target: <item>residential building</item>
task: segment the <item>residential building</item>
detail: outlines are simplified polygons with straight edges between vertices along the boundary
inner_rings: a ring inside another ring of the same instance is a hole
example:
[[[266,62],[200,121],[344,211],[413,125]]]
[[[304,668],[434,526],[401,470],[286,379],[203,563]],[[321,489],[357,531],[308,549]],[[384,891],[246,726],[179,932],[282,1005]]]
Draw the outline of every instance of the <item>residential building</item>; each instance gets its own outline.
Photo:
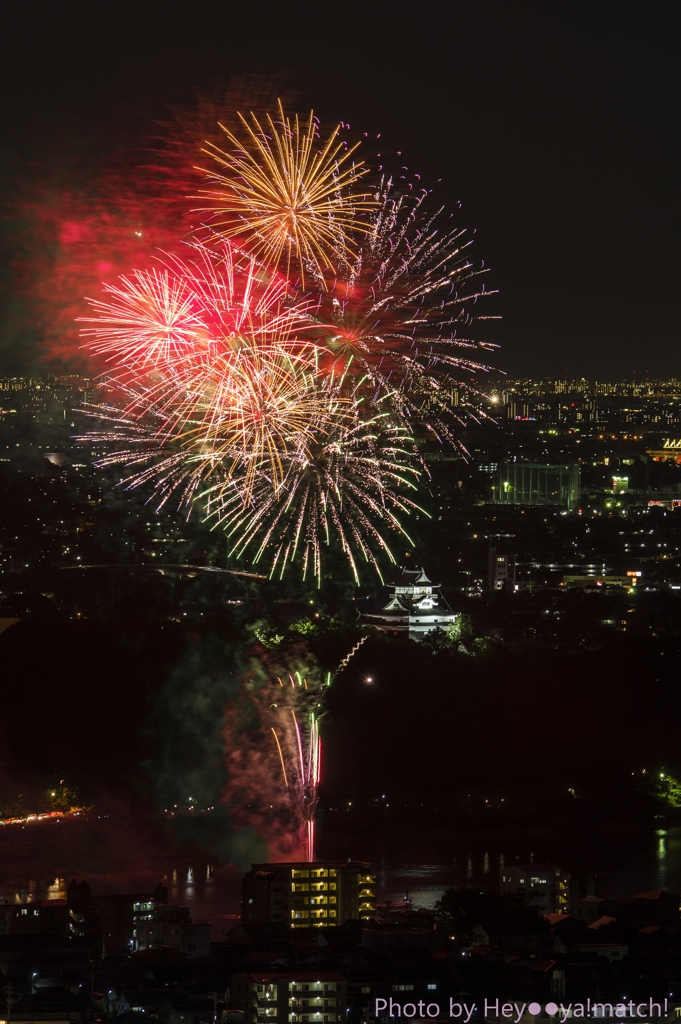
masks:
[[[153,1007],[153,1017],[164,1024],[213,1024],[216,1019],[216,1006],[211,998],[191,998],[182,992],[163,996]]]
[[[488,563],[488,588],[490,592],[503,590],[514,591],[516,582],[516,554],[493,543],[489,548]]]
[[[524,925],[499,920],[491,922],[482,921],[472,928],[470,935],[470,950],[482,947],[486,950],[499,949],[507,953],[515,953],[538,956],[543,958],[550,956],[555,944],[555,940],[547,925],[543,928],[539,925]]]
[[[70,915],[66,900],[42,900],[24,904],[0,904],[0,935],[46,934],[66,936],[70,935]]]
[[[146,913],[143,919],[137,920],[134,948],[138,950],[167,948],[181,951],[191,958],[208,955],[210,951],[210,923],[205,921],[193,922],[190,917],[189,908],[154,905],[150,916]]]
[[[603,916],[604,910],[608,906],[604,898],[596,896],[584,896],[574,902],[572,909],[572,915],[579,920],[583,921],[589,926]]]
[[[160,884],[153,893],[119,894],[95,897],[91,902],[100,915],[101,919],[103,946],[105,952],[129,952],[135,948],[138,926],[141,922],[153,920],[154,907],[167,903],[168,889]]]
[[[233,976],[231,994],[232,1010],[243,1010],[247,1024],[328,1024],[338,1024],[346,1019],[346,981],[339,972],[316,972],[290,972],[244,973]]]
[[[366,862],[298,862],[253,865],[244,878],[242,917],[243,923],[286,923],[292,928],[327,927],[340,925],[351,919],[371,919],[374,913],[374,890],[375,878]]]
[[[527,905],[545,915],[553,913],[568,913],[569,895],[569,875],[557,866],[553,865],[531,863],[522,865],[514,864],[500,869],[501,892],[526,895]]]

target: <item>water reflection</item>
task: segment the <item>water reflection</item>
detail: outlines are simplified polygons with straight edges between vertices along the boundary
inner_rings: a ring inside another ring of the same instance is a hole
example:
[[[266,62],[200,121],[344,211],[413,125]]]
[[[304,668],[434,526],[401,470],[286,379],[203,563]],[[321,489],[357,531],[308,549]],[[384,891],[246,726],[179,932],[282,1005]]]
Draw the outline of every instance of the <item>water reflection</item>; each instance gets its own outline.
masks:
[[[669,874],[667,860],[667,832],[664,830],[658,830],[656,834],[658,838],[657,849],[657,867],[655,888],[660,889],[669,889]]]
[[[483,848],[454,853],[445,865],[414,865],[384,869],[378,880],[377,898],[382,901],[401,899],[407,886],[410,891],[414,905],[432,908],[446,889],[479,884],[482,889],[497,888],[497,879],[492,863],[503,869],[509,863],[525,863],[538,859],[558,864],[566,870],[577,869],[586,864],[589,870],[603,875],[605,880],[605,897],[615,899],[624,898],[656,888],[676,892],[681,886],[681,827],[660,830],[608,849],[595,849],[590,856],[580,846],[575,850],[567,846],[559,856],[552,851],[517,848],[503,851]]]
[[[509,863],[527,863],[531,856],[529,843],[514,845],[504,838],[504,852],[484,837],[477,847],[474,838],[443,856],[444,863],[395,866],[388,855],[377,868],[377,900],[401,902],[408,891],[414,906],[432,908],[447,888],[477,885],[486,889],[498,887],[497,868],[502,869]],[[189,863],[185,862],[158,872],[150,865],[146,873],[87,877],[94,894],[153,891],[161,876],[169,888],[169,904],[176,906],[188,906],[194,920],[212,920],[214,939],[224,938],[240,913],[240,874],[234,867],[224,868],[208,862]],[[605,896],[616,899],[657,888],[674,891],[681,885],[681,828],[668,828],[612,846],[607,850],[594,850],[588,861],[588,868],[605,876]],[[28,867],[25,879],[15,878],[0,890],[0,902],[23,903],[43,899],[65,899],[67,878],[60,875],[52,880],[28,880]],[[583,847],[561,846],[560,852],[543,849],[534,838],[538,859],[557,863],[569,871],[586,863]]]
[[[65,879],[62,877],[57,877],[51,885],[47,887],[47,900],[58,899],[66,899],[67,893]]]

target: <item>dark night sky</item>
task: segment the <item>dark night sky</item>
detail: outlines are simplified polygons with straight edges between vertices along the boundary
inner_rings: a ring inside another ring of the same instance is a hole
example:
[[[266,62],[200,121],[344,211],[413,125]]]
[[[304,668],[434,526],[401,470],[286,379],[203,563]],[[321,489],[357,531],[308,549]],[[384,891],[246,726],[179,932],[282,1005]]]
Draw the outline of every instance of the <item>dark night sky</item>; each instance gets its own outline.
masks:
[[[543,2],[357,3],[257,3],[202,0],[180,3],[152,2],[40,3],[11,1],[4,9],[2,56],[3,153],[21,152],[22,141],[67,125],[76,135],[149,112],[150,121],[166,102],[190,100],[193,86],[209,86],[216,77],[257,67],[289,69],[307,101],[324,116],[349,120],[353,129],[378,131],[404,154],[405,163],[432,180],[443,177],[443,199],[463,202],[463,220],[478,231],[478,252],[492,267],[491,283],[502,290],[495,309],[505,317],[494,338],[503,344],[496,362],[510,373],[617,376],[681,375],[678,341],[678,192],[677,133],[679,5],[670,1],[640,4]]]

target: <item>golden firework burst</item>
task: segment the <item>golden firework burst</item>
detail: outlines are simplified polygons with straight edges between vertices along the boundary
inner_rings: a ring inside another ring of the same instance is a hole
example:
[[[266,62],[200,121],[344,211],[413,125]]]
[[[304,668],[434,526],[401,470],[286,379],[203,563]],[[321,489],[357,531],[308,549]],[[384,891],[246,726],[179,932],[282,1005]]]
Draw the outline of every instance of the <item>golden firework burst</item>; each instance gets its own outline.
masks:
[[[286,116],[279,102],[277,120],[267,115],[263,125],[252,112],[249,120],[239,113],[243,137],[239,138],[226,126],[220,125],[233,149],[227,153],[210,142],[203,151],[215,160],[222,171],[206,171],[215,186],[200,191],[200,198],[211,201],[205,208],[214,215],[209,228],[219,237],[239,237],[243,244],[260,259],[289,273],[294,266],[304,280],[306,271],[322,283],[326,271],[336,272],[353,251],[352,235],[366,230],[357,215],[376,206],[371,193],[356,191],[356,184],[369,170],[353,157],[359,144],[350,145],[340,138],[340,125],[324,140],[320,139],[318,123],[312,111],[306,122]]]

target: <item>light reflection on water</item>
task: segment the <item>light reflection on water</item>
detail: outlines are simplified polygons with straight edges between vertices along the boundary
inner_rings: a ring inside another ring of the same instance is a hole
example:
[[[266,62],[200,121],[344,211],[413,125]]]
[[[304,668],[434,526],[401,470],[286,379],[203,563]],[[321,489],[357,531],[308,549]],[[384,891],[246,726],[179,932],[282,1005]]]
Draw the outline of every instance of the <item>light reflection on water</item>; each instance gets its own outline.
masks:
[[[160,880],[169,888],[169,904],[189,907],[194,920],[212,920],[214,940],[222,939],[237,921],[240,910],[240,874],[234,867],[222,867],[207,863],[183,864],[160,876],[151,869],[146,873],[87,877],[94,894],[152,891]],[[498,870],[513,862],[528,862],[532,851],[508,846],[503,850],[488,844],[477,849],[459,849],[448,864],[374,864],[377,875],[377,901],[401,902],[407,895],[413,905],[431,909],[447,888],[474,885],[489,888],[496,887]],[[588,866],[605,876],[605,895],[612,898],[623,897],[657,888],[678,892],[681,885],[681,827],[660,830],[634,842],[621,842],[613,852]],[[26,881],[25,886],[0,887],[0,901],[12,903],[28,902],[40,899],[65,899],[70,877],[58,876],[50,882]],[[566,852],[564,857],[555,859],[562,867],[575,868],[581,863]]]
[[[382,867],[377,873],[377,900],[399,902],[408,894],[413,905],[431,909],[447,888],[479,884],[482,889],[496,887],[496,864],[499,871],[512,862],[540,861],[530,850],[521,851],[497,850],[491,847],[472,852],[465,850],[453,857],[449,865],[408,865],[392,868]],[[624,840],[610,853],[594,858],[588,869],[604,876],[606,898],[620,898],[655,889],[679,892],[681,888],[681,827],[660,830],[634,842]],[[564,857],[547,858],[567,869],[578,870],[582,860],[566,852]]]

